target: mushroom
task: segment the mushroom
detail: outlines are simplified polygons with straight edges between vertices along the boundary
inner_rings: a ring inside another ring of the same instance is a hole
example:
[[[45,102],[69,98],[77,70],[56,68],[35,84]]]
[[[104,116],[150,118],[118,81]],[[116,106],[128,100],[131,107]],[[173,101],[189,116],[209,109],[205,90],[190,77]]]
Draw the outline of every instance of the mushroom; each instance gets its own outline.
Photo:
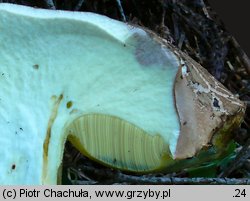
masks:
[[[1,132],[0,145],[0,184],[58,184],[59,168],[61,164],[66,138],[81,152],[92,159],[108,166],[132,172],[172,171],[218,157],[231,138],[229,131],[241,123],[245,109],[245,105],[216,80],[201,66],[185,54],[152,32],[139,27],[132,26],[97,14],[37,9],[16,5],[1,3],[0,8],[0,72],[0,128]],[[218,151],[202,158],[199,153],[207,151],[209,145]]]

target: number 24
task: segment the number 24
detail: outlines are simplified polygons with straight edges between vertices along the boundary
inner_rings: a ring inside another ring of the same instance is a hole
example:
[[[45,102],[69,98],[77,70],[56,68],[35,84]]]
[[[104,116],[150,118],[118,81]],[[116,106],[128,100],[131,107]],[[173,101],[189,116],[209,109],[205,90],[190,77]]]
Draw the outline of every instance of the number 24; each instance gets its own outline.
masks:
[[[235,189],[235,193],[237,194],[232,197],[243,197],[241,196],[246,197],[246,193],[245,189]]]

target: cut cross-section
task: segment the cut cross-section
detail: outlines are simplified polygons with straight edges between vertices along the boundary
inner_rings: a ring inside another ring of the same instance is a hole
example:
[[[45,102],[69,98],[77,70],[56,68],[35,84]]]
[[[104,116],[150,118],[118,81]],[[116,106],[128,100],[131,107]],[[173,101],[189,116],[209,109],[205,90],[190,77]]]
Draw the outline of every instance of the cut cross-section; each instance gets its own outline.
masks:
[[[124,170],[142,173],[161,170],[168,171],[181,168],[199,163],[199,157],[194,160],[179,160],[196,156],[204,147],[213,146],[218,150],[226,145],[230,136],[224,134],[228,130],[240,124],[246,106],[213,78],[209,73],[187,56],[154,34],[141,28],[131,26],[97,14],[36,9],[8,4],[0,4],[0,87],[0,128],[1,132],[0,145],[0,184],[57,184],[58,173],[62,160],[65,142],[67,138],[85,155],[103,164]]]
[[[6,4],[0,4],[0,25],[2,29],[0,36],[0,62],[2,75],[0,81],[1,88],[0,95],[1,99],[0,110],[0,129],[5,131],[1,133],[0,145],[0,152],[3,163],[0,167],[0,183],[56,183],[58,167],[61,163],[65,141],[70,132],[65,132],[72,130],[72,136],[79,140],[80,148],[90,157],[105,164],[119,168],[134,171],[150,171],[160,168],[163,159],[174,154],[179,132],[179,122],[175,107],[173,91],[175,77],[178,70],[179,60],[171,50],[153,38],[145,31],[105,17],[93,14],[42,10]],[[15,170],[11,170],[12,164],[16,164]],[[23,131],[15,133],[21,127]]]

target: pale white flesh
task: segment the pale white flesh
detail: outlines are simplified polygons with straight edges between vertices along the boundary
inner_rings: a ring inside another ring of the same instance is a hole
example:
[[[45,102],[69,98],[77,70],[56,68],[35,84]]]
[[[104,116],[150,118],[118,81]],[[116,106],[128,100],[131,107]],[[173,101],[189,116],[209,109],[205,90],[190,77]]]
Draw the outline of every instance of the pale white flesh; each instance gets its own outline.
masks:
[[[173,155],[176,148],[180,128],[177,114],[175,110],[173,91],[174,80],[179,66],[178,58],[169,50],[161,45],[142,30],[108,18],[94,14],[43,10],[7,4],[0,4],[0,91],[0,156],[1,160],[0,171],[0,184],[55,184],[57,180],[57,173],[62,159],[64,144],[68,134],[65,129],[76,119],[87,114],[106,114],[121,118],[135,125],[151,135],[160,135]],[[46,168],[44,162],[44,143],[49,130],[51,135],[48,146],[48,156]],[[67,107],[68,103],[72,101],[72,107]]]

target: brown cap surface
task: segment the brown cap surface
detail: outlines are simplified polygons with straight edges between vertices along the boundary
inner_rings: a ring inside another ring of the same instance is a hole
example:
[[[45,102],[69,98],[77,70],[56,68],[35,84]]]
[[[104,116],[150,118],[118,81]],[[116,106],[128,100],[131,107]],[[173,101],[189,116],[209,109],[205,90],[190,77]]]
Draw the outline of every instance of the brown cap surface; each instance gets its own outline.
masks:
[[[189,57],[184,54],[181,54],[183,64],[178,71],[174,90],[176,102],[176,108],[180,119],[181,129],[177,144],[176,152],[174,157],[177,159],[182,159],[192,157],[203,147],[209,145],[213,136],[219,129],[223,127],[224,123],[234,116],[236,117],[238,113],[243,113],[246,105],[230,92],[219,82],[215,78],[209,74],[207,70],[202,67]]]

